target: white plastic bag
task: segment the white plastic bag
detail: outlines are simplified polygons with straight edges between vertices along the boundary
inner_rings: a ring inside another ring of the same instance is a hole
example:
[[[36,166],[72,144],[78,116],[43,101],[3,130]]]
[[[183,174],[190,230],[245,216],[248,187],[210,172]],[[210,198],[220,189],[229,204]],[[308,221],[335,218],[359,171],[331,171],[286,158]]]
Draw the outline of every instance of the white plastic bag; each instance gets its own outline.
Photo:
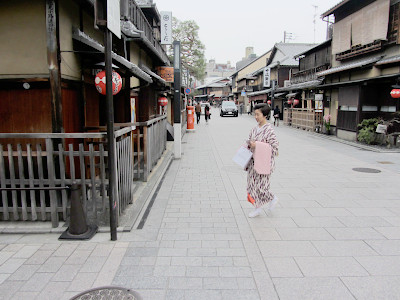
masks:
[[[244,169],[246,168],[253,154],[252,153],[247,147],[243,146],[241,146],[233,158],[233,161],[243,168]]]

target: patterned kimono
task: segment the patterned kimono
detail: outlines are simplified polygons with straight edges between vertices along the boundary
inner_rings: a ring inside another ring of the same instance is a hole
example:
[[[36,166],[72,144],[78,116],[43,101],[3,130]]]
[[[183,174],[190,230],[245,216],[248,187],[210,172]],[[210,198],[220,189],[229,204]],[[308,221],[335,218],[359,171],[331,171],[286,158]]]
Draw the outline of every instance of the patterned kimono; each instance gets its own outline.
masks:
[[[256,208],[258,208],[272,200],[274,196],[270,191],[270,177],[275,168],[275,162],[274,158],[278,153],[278,149],[279,143],[277,139],[271,124],[267,123],[260,128],[258,125],[251,130],[247,143],[249,144],[250,141],[257,141],[264,142],[270,144],[272,149],[271,166],[271,174],[266,175],[257,173],[254,168],[254,162],[253,157],[250,161],[247,168],[248,173],[247,182],[247,193],[253,198],[255,202],[254,204]]]

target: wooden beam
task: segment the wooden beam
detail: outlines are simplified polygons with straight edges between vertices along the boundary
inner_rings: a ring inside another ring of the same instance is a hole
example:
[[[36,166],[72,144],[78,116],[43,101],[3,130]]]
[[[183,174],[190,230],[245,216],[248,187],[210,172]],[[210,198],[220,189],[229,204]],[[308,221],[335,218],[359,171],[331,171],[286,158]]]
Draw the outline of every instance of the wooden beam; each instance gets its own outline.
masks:
[[[58,133],[63,132],[62,107],[61,82],[61,79],[59,55],[58,26],[58,17],[57,0],[46,0],[46,28],[47,50],[47,58],[50,78],[51,100],[52,122],[52,126],[53,132]]]

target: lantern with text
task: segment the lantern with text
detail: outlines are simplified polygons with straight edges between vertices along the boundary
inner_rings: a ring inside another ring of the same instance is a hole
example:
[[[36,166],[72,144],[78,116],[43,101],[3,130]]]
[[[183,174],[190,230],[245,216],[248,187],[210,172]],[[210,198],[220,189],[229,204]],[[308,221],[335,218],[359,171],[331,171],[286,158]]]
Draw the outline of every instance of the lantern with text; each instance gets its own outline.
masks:
[[[394,98],[400,98],[400,87],[398,88],[391,89],[393,90],[390,92],[391,97]]]
[[[267,102],[270,106],[272,102],[273,101],[269,100]]]
[[[95,80],[95,84],[97,91],[103,95],[106,95],[106,75],[105,71],[101,71],[96,75]],[[122,86],[122,79],[120,75],[116,72],[113,69],[112,74],[112,89],[113,95],[115,95],[121,90]]]
[[[294,106],[298,105],[300,101],[298,99],[294,99],[293,102]]]
[[[288,99],[287,103],[290,105],[293,103],[292,99]]]
[[[158,100],[158,104],[161,106],[167,106],[168,104],[168,99],[165,97],[160,97]]]

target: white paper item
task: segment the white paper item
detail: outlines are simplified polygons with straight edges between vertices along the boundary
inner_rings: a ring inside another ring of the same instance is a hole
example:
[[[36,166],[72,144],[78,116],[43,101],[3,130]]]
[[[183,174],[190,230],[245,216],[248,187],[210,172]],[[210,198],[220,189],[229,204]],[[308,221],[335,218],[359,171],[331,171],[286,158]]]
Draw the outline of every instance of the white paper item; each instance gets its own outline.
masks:
[[[233,161],[243,168],[244,169],[246,168],[249,162],[252,157],[252,153],[247,147],[243,146],[241,146],[233,158]]]

